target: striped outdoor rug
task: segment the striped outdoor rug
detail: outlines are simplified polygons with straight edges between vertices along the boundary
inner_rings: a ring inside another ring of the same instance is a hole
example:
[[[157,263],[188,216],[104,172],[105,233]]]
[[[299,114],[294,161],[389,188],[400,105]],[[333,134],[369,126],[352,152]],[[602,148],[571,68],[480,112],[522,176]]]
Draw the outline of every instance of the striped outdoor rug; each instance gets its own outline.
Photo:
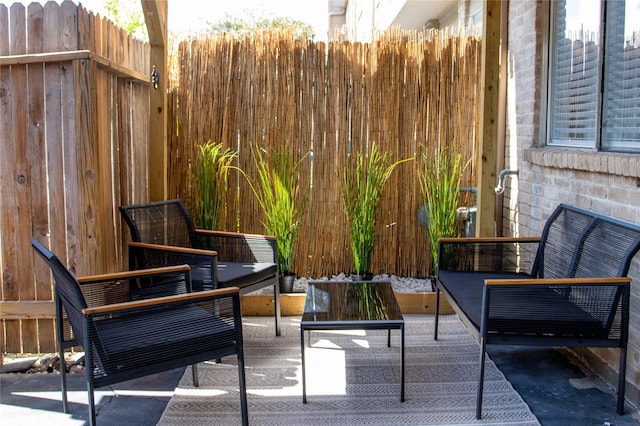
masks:
[[[438,425],[478,424],[499,425],[539,425],[538,421],[518,394],[491,361],[487,362],[482,421],[475,418],[479,347],[455,315],[441,317],[440,341],[433,341],[433,315],[405,315],[406,402],[400,402],[400,345],[399,331],[392,331],[392,348],[387,347],[387,331],[312,332],[311,347],[307,349],[307,404],[302,404],[299,317],[283,317],[282,337],[273,336],[273,319],[266,317],[246,317],[243,326],[250,425]],[[159,425],[234,425],[240,423],[237,368],[233,357],[227,357],[221,364],[205,363],[199,366],[200,388],[192,387],[190,367],[186,372],[161,418]]]

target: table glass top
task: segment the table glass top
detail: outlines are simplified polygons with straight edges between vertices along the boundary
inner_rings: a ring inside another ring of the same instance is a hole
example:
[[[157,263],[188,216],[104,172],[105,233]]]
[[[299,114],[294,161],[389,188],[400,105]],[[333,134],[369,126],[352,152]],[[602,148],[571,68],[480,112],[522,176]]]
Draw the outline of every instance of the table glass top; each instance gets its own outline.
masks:
[[[345,281],[310,281],[308,284],[302,322],[345,321],[389,321],[402,320],[402,315],[398,305],[390,281],[367,281],[363,282]]]

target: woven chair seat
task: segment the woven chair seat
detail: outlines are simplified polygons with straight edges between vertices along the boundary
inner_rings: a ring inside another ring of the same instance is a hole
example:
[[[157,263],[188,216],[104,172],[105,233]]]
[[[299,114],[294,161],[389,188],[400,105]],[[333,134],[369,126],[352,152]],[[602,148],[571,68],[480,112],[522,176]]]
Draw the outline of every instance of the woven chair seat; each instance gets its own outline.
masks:
[[[122,362],[133,361],[143,357],[142,362],[147,358],[162,358],[178,350],[186,352],[197,352],[205,350],[211,351],[217,348],[224,348],[235,343],[235,333],[233,325],[226,322],[197,306],[172,312],[170,326],[167,326],[167,311],[137,312],[126,316],[120,317],[115,321],[108,319],[94,321],[94,325],[101,344],[110,361],[117,358]]]
[[[563,292],[553,288],[541,286],[522,289],[507,288],[493,289],[491,297],[491,308],[488,320],[488,333],[515,333],[523,335],[556,336],[575,336],[607,338],[606,324],[594,317],[567,298]],[[483,287],[473,284],[488,279],[517,279],[530,278],[528,274],[514,273],[510,274],[498,273],[474,272],[442,271],[439,278],[476,327],[480,330],[482,314]]]

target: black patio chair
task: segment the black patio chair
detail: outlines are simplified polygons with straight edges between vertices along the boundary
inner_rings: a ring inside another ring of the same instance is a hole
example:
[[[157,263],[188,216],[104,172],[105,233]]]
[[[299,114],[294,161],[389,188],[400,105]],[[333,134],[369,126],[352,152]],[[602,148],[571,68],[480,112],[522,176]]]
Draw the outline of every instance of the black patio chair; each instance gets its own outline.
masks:
[[[185,264],[189,264],[192,269],[192,283],[194,291],[222,288],[232,286],[239,287],[241,296],[269,286],[273,286],[274,308],[276,336],[280,336],[280,304],[279,295],[277,247],[275,237],[263,235],[196,229],[191,216],[181,200],[174,199],[119,207],[119,209],[130,230],[132,242],[128,244],[130,269],[140,269]]]
[[[190,267],[186,265],[93,276],[76,279],[54,254],[32,237],[31,245],[51,269],[55,284],[56,326],[58,347],[61,364],[61,384],[64,413],[68,412],[66,376],[64,365],[64,349],[79,345],[84,350],[90,425],[96,424],[94,389],[115,383],[186,366],[193,365],[194,386],[198,386],[196,363],[235,354],[237,355],[242,424],[247,426],[248,420],[239,288],[230,287],[218,290],[190,292]]]

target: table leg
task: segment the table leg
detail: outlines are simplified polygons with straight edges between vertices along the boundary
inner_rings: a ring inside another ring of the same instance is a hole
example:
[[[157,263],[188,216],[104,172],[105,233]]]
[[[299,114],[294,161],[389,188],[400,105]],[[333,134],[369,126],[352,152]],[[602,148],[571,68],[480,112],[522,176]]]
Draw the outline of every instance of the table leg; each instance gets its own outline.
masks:
[[[306,388],[305,365],[305,347],[304,330],[305,329],[301,328],[301,359],[302,381],[302,389],[303,403],[306,403]]]
[[[388,329],[388,347],[391,347],[391,329]]]
[[[404,323],[400,327],[401,333],[401,402],[405,402],[405,336]]]

